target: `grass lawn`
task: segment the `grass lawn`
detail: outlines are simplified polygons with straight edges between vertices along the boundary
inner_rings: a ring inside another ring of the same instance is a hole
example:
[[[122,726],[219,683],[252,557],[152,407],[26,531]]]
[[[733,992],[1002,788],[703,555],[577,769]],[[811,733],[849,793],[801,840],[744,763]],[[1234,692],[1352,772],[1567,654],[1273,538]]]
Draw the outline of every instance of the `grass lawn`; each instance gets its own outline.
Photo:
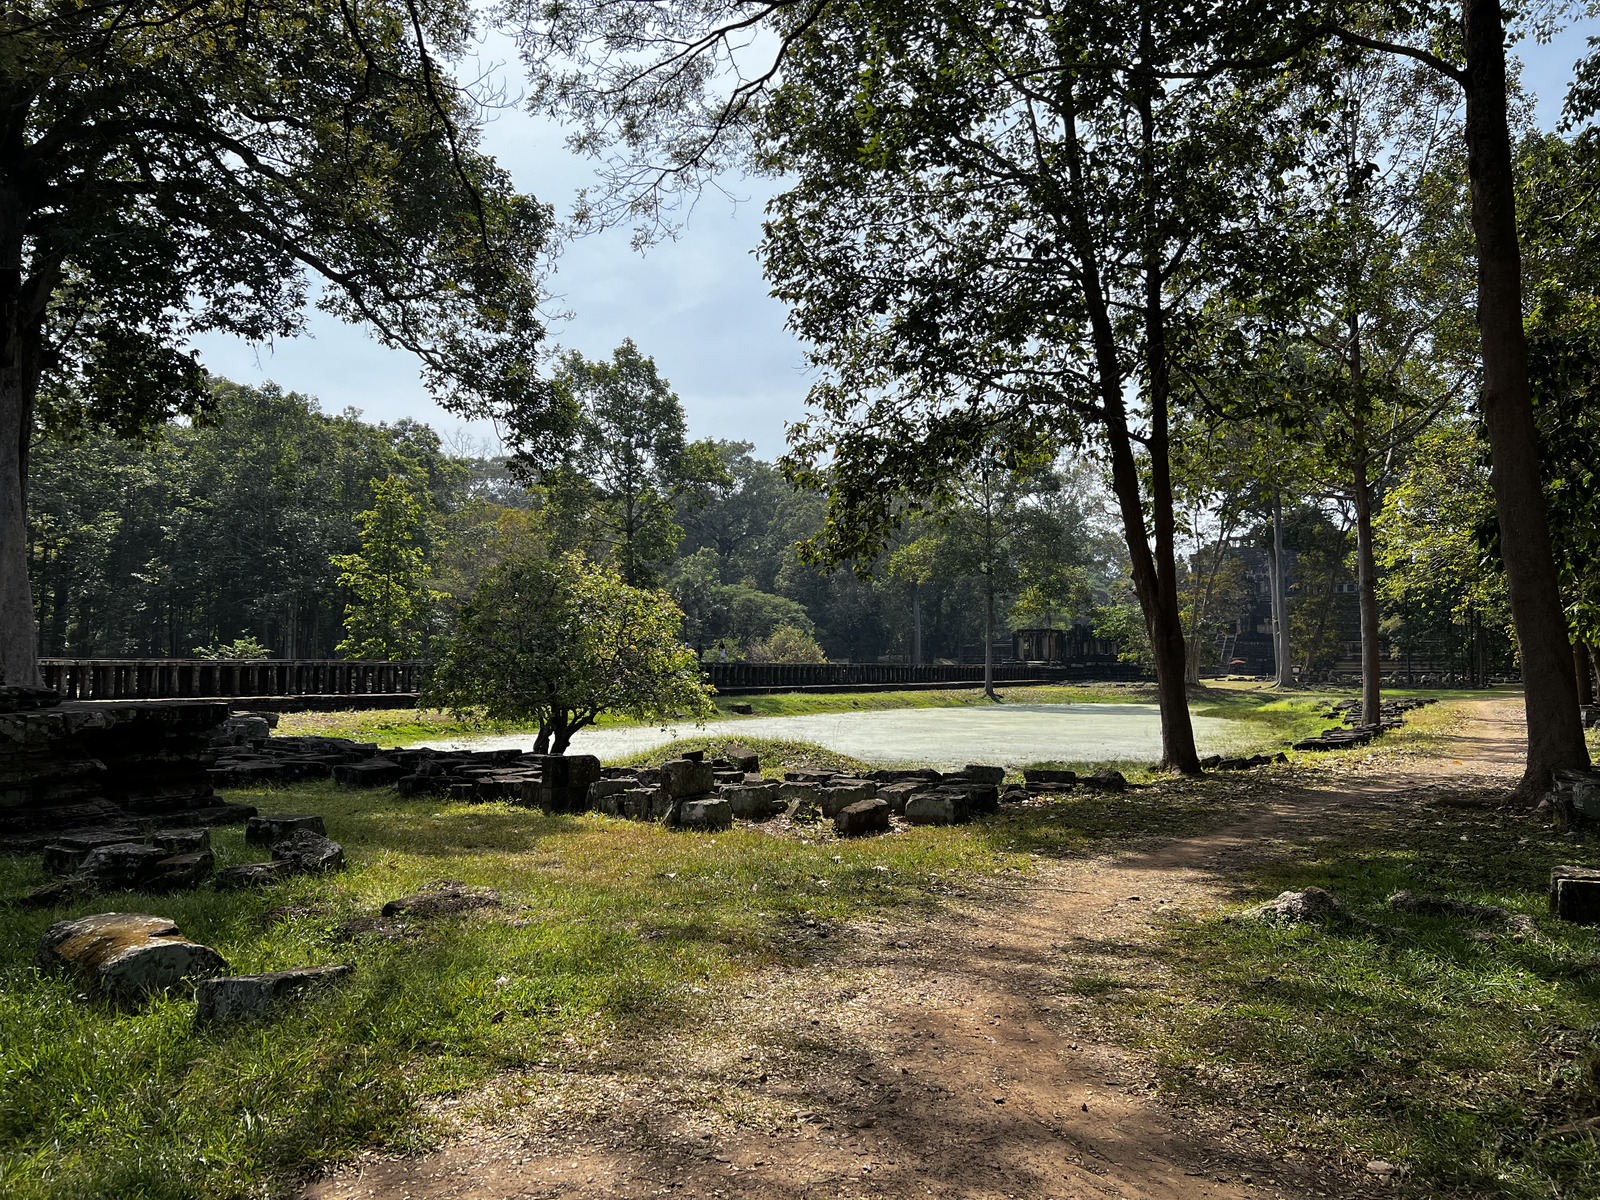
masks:
[[[596,816],[554,817],[503,804],[459,805],[316,785],[228,793],[267,812],[320,812],[350,861],[341,874],[287,881],[260,893],[123,894],[43,913],[7,908],[0,934],[0,1195],[22,1199],[110,1197],[162,1200],[269,1196],[365,1148],[419,1148],[440,1136],[429,1105],[504,1073],[582,1064],[633,1038],[670,1039],[746,972],[796,960],[794,929],[802,920],[919,919],[967,884],[1033,872],[1042,863],[1220,827],[1364,760],[1405,764],[1438,751],[1460,713],[1439,704],[1368,752],[1303,758],[1296,766],[1186,780],[1150,776],[1155,786],[1121,795],[1081,795],[1007,810],[972,825],[845,842],[823,830],[777,835],[755,826],[704,836]],[[1543,919],[1545,882],[1551,862],[1600,863],[1600,845],[1434,790],[1270,854],[1232,876],[1240,904],[1313,883],[1329,887],[1364,915],[1404,931],[1384,939],[1332,927],[1277,930],[1210,917],[1172,925],[1153,946],[1160,986],[1111,978],[1095,989],[1091,1012],[1117,1037],[1152,1053],[1170,1093],[1250,1115],[1276,1143],[1405,1162],[1413,1196],[1571,1197],[1600,1194],[1594,1118],[1600,1118],[1600,936]],[[176,994],[131,1012],[108,1009],[32,967],[40,933],[53,921],[107,909],[160,914],[223,953],[236,973],[345,961],[357,969],[345,982],[264,1023],[197,1031],[192,1000]],[[343,939],[340,924],[444,878],[500,889],[506,908],[414,925],[401,940]],[[1401,917],[1382,905],[1401,886],[1500,904],[1541,918],[1541,933],[1525,942],[1471,940],[1462,922]],[[1264,742],[1320,726],[1321,698],[1216,688],[1196,703],[1260,725]],[[814,745],[755,742],[768,768],[856,765]],[[0,858],[0,901],[43,881],[38,858]],[[233,829],[215,830],[221,865],[265,857]],[[731,720],[706,733],[705,747],[743,740]]]
[[[553,817],[503,804],[453,805],[318,784],[228,795],[269,812],[319,812],[348,853],[349,869],[334,876],[287,881],[261,893],[126,894],[45,912],[8,910],[0,937],[0,1194],[18,1200],[108,1197],[158,1199],[261,1196],[366,1147],[407,1148],[427,1143],[426,1102],[476,1085],[498,1072],[585,1060],[618,1038],[667,1036],[709,1003],[707,988],[795,954],[792,929],[805,918],[912,917],[935,908],[959,881],[1029,870],[1041,855],[1084,855],[1140,835],[1184,835],[1226,821],[1248,801],[1238,781],[1216,781],[1019,808],[964,828],[929,828],[845,843],[824,832],[778,838],[753,827],[707,837],[600,817]],[[177,995],[125,1013],[87,1000],[64,980],[39,977],[32,964],[40,933],[53,921],[110,909],[169,916],[190,936],[221,951],[236,974],[343,961],[357,968],[347,981],[268,1022],[211,1030],[194,1028],[192,1000]],[[501,888],[508,908],[418,925],[403,941],[340,941],[339,924],[441,878]],[[0,896],[12,897],[43,880],[37,858],[0,859]],[[213,841],[222,865],[265,857],[234,829],[217,829]]]
[[[1241,906],[1312,885],[1326,887],[1360,915],[1399,932],[1377,935],[1337,924],[1280,928],[1221,915],[1174,924],[1160,941],[1161,982],[1109,980],[1094,1002],[1116,1038],[1153,1054],[1170,1098],[1254,1116],[1271,1145],[1351,1160],[1402,1163],[1409,1174],[1402,1194],[1420,1197],[1512,1197],[1523,1200],[1600,1195],[1600,931],[1548,919],[1548,871],[1555,862],[1600,866],[1600,840],[1559,835],[1541,822],[1480,805],[1496,793],[1413,792],[1356,829],[1342,823],[1324,839],[1273,855],[1234,878]],[[1462,918],[1409,916],[1386,907],[1387,897],[1403,888],[1505,907],[1538,919],[1540,932],[1520,942]]]

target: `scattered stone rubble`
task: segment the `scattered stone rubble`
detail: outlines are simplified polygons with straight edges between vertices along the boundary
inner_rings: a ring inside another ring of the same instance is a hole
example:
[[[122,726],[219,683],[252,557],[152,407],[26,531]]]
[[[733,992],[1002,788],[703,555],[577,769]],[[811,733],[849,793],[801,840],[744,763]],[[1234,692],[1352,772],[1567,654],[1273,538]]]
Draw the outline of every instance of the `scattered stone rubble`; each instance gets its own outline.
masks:
[[[1269,902],[1240,914],[1245,919],[1280,925],[1318,923],[1336,923],[1381,936],[1401,936],[1404,930],[1371,921],[1351,912],[1334,894],[1313,885],[1301,891],[1285,891]],[[1415,915],[1450,917],[1503,925],[1511,940],[1519,942],[1538,931],[1536,924],[1530,917],[1497,905],[1483,905],[1434,894],[1402,890],[1389,897],[1386,903],[1394,911]],[[1471,940],[1491,941],[1495,934],[1486,930],[1475,930],[1466,934]],[[1600,886],[1600,871],[1590,872]],[[1552,891],[1552,912],[1556,903]]]
[[[283,1003],[301,996],[316,986],[324,986],[350,974],[354,968],[346,963],[322,966],[294,968],[255,975],[212,978],[200,981],[195,988],[196,1007],[195,1020],[200,1024],[263,1018]]]
[[[189,941],[169,919],[142,914],[104,913],[52,925],[42,936],[36,962],[42,973],[68,975],[113,1002],[130,1003],[191,980],[223,974],[228,964],[214,949]]]
[[[1324,730],[1320,735],[1294,744],[1295,750],[1324,751],[1364,746],[1383,733],[1404,726],[1404,713],[1436,703],[1436,697],[1415,697],[1381,701],[1381,721],[1375,725],[1362,724],[1362,703],[1359,699],[1336,702],[1323,714],[1326,719],[1342,719],[1346,724]]]

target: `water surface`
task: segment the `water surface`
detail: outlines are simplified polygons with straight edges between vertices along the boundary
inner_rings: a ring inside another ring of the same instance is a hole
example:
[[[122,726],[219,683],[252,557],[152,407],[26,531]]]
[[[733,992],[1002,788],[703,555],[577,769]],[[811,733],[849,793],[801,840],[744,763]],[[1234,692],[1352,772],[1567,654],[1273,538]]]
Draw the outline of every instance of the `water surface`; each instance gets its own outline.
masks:
[[[1154,704],[1010,704],[976,707],[887,710],[722,719],[697,727],[689,723],[657,726],[613,726],[579,731],[568,752],[592,754],[604,760],[617,759],[680,739],[707,735],[759,737],[812,742],[868,762],[919,762],[943,769],[971,762],[1012,767],[1035,761],[1158,761],[1161,754],[1159,711]],[[1243,723],[1218,718],[1193,717],[1195,735],[1202,755],[1239,752],[1259,735]],[[534,734],[523,734],[416,743],[441,748],[533,748]]]

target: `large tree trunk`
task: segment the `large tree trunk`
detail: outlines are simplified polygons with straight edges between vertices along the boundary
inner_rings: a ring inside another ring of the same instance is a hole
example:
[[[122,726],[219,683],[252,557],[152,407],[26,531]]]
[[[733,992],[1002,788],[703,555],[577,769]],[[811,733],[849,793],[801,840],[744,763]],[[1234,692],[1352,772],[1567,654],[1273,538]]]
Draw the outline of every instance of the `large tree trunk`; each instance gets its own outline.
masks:
[[[1576,682],[1543,496],[1524,335],[1512,159],[1507,115],[1504,28],[1499,0],[1463,0],[1467,66],[1465,130],[1478,268],[1478,318],[1484,374],[1481,404],[1492,451],[1491,478],[1496,501],[1501,545],[1523,678],[1529,754],[1518,794],[1529,801],[1544,792],[1556,768],[1588,766],[1589,759],[1579,719]]]
[[[1281,495],[1274,489],[1271,509],[1272,531],[1272,605],[1276,675],[1276,688],[1285,689],[1295,686],[1288,623],[1287,594],[1287,579],[1282,526]]]
[[[1353,487],[1357,541],[1358,604],[1360,617],[1362,680],[1362,723],[1370,726],[1381,723],[1381,690],[1378,613],[1375,585],[1375,559],[1373,543],[1371,491],[1364,460],[1358,454],[1354,466]]]
[[[1154,536],[1155,595],[1146,615],[1152,645],[1163,724],[1164,762],[1169,768],[1196,775],[1200,770],[1190,717],[1185,674],[1187,658],[1181,616],[1176,558],[1176,525],[1170,462],[1169,404],[1170,386],[1163,286],[1164,264],[1160,253],[1152,93],[1144,91],[1139,98],[1144,183],[1143,216],[1146,234],[1143,255],[1145,348],[1150,424],[1147,449],[1151,486],[1151,520]],[[1141,57],[1150,62],[1155,57],[1148,9],[1143,21]]]
[[[34,686],[39,684],[36,621],[29,576],[27,518],[28,453],[38,378],[25,334],[18,331],[14,303],[2,303],[0,309],[0,337],[4,341],[0,366],[0,684]]]

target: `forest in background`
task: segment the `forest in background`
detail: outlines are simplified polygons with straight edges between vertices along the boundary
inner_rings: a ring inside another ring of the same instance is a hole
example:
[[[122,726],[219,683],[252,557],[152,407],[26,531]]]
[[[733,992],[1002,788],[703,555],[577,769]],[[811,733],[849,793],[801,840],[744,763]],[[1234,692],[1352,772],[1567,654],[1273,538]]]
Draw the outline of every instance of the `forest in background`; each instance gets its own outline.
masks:
[[[825,498],[794,486],[745,442],[688,441],[681,405],[649,359],[627,345],[607,364],[568,356],[561,367],[589,430],[556,463],[448,446],[422,422],[368,423],[354,409],[327,415],[310,396],[213,380],[211,406],[199,421],[175,420],[139,442],[104,436],[42,441],[35,447],[30,550],[44,657],[184,657],[258,645],[275,658],[338,657],[352,595],[339,565],[360,553],[377,486],[394,480],[416,501],[418,519],[401,534],[421,561],[418,648],[450,628],[453,612],[501,558],[531,540],[540,554],[579,549],[643,585],[664,587],[684,612],[684,639],[712,658],[906,662],[919,661],[982,661],[986,610],[993,592],[996,658],[1008,657],[1013,629],[1075,626],[1116,641],[1125,659],[1148,662],[1149,650],[1097,464],[1062,454],[1025,465],[980,462],[955,485],[942,520],[911,515],[889,550],[862,572],[811,568],[797,551],[823,531]],[[1434,431],[1394,478],[1380,524],[1385,637],[1390,654],[1467,672],[1474,627],[1498,670],[1510,664],[1504,601],[1474,539],[1489,500],[1472,428],[1450,424]],[[1270,616],[1271,500],[1256,480],[1220,490],[1192,491],[1184,520],[1190,549],[1182,564],[1194,676],[1215,669]],[[1327,496],[1297,495],[1282,510],[1292,662],[1303,676],[1347,660],[1355,632],[1351,521]]]

